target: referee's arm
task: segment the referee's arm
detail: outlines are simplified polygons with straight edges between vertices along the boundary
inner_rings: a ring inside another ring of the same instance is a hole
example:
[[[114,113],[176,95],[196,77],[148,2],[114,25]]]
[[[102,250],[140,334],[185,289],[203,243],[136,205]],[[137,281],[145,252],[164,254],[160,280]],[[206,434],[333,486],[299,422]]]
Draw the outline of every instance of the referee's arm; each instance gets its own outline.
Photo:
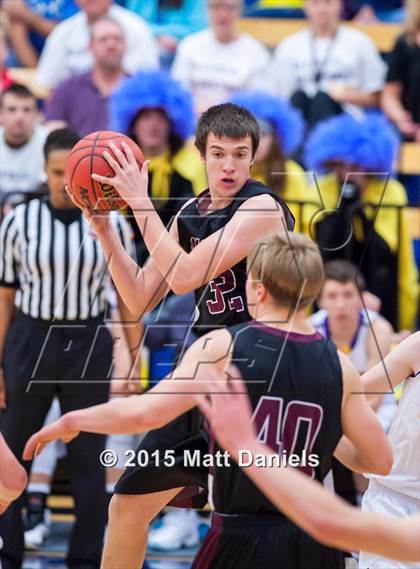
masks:
[[[13,209],[3,220],[0,226],[0,410],[6,408],[6,395],[2,364],[3,360],[3,350],[5,338],[13,316],[16,291],[19,286],[18,273],[19,260],[17,257],[17,252],[16,243],[18,236],[17,228],[15,222],[15,213]]]

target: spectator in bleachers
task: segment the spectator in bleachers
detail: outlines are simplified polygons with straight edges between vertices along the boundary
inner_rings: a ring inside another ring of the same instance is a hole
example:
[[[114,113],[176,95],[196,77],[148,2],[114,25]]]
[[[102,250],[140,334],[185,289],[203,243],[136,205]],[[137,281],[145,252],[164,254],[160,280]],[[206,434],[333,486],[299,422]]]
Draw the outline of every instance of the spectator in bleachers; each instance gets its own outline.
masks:
[[[117,21],[123,29],[126,42],[126,50],[123,62],[124,70],[128,73],[134,73],[143,68],[154,68],[158,66],[158,51],[156,42],[147,23],[134,13],[120,6],[113,4],[112,0],[76,0],[81,11],[58,25],[49,36],[47,40],[40,58],[37,73],[37,80],[43,87],[52,88],[62,81],[73,75],[88,71],[93,66],[93,57],[89,49],[89,42],[90,28],[95,21],[105,16],[109,16]]]
[[[295,231],[307,231],[311,216],[319,207],[309,205],[305,206],[290,203],[290,200],[318,203],[319,199],[316,191],[308,186],[306,174],[300,165],[290,158],[302,142],[304,126],[300,113],[289,104],[274,96],[263,92],[255,91],[243,91],[236,94],[231,98],[232,102],[247,109],[253,113],[259,123],[261,135],[260,142],[251,171],[252,177],[266,184],[286,201],[296,219]]]
[[[374,24],[382,22],[395,23],[403,21],[405,13],[404,8],[404,0],[347,0],[353,12],[355,21],[364,24]],[[418,2],[418,0],[413,1]]]
[[[94,22],[91,27],[91,36],[89,48],[93,56],[94,62],[93,69],[85,73],[76,75],[64,81],[57,86],[46,105],[45,116],[49,130],[68,126],[77,132],[82,137],[91,132],[109,129],[109,98],[112,93],[126,76],[122,66],[122,62],[125,50],[124,31],[118,22],[109,17],[104,17]],[[80,100],[80,105],[74,102]]]
[[[301,110],[310,130],[318,121],[343,112],[358,113],[363,109],[377,106],[379,93],[383,87],[385,66],[376,48],[368,36],[359,31],[340,24],[341,0],[305,0],[305,10],[309,24],[307,28],[284,39],[276,48],[273,61],[273,73],[276,92],[281,96],[291,100],[292,104]]]
[[[167,69],[171,65],[179,42],[187,36],[200,30],[207,25],[207,20],[205,7],[203,1],[191,0],[175,0],[163,2],[160,0],[127,0],[125,6],[129,9],[133,11],[150,23],[150,25],[159,45],[161,66]]]
[[[318,125],[309,138],[305,150],[305,162],[308,169],[326,174],[317,181],[322,201],[322,208],[314,220],[313,233],[320,247],[324,260],[346,259],[357,265],[365,278],[367,289],[381,299],[381,313],[397,330],[403,328],[412,329],[414,325],[417,299],[417,271],[414,259],[413,245],[408,226],[406,206],[407,200],[405,189],[392,175],[394,163],[399,149],[398,139],[391,126],[381,114],[369,113],[362,119],[358,120],[348,114],[332,118]]]
[[[11,64],[32,68],[36,66],[46,38],[59,22],[73,15],[79,10],[74,0],[62,0],[58,3],[57,0],[44,0],[41,2],[38,0],[3,0],[2,5],[2,10],[9,15],[10,23],[10,40],[15,61]]]
[[[6,23],[5,18],[0,16],[0,94],[8,87],[13,83],[13,79],[10,77],[7,66],[8,50],[7,40]]]
[[[381,99],[382,108],[389,118],[394,122],[404,139],[420,141],[420,1],[412,0],[407,3],[407,16],[405,32],[398,39],[390,55],[388,72],[385,85]]]
[[[192,98],[190,93],[163,71],[141,72],[126,80],[110,99],[111,125],[112,129],[126,134],[139,144],[145,156],[150,162],[148,169],[149,173],[149,192],[163,222],[166,226],[186,201],[206,188],[207,182],[204,167],[195,148],[185,144],[194,131],[194,118]],[[135,230],[140,264],[144,262],[148,255],[136,222],[132,221]]]
[[[247,34],[239,32],[236,25],[241,13],[243,5],[242,0],[207,0],[210,27],[186,38],[180,42],[172,69],[172,76],[181,82],[184,86],[192,91],[196,110],[199,115],[213,105],[222,103],[229,99],[235,91],[245,89],[259,89],[264,90],[270,86],[269,71],[270,56],[266,48],[259,42]]]
[[[46,129],[39,122],[37,103],[34,95],[25,86],[18,84],[12,84],[1,94],[0,115],[0,166],[0,195],[11,192],[29,192],[37,189],[40,184],[44,179],[43,169],[44,165],[43,147],[47,133]]]

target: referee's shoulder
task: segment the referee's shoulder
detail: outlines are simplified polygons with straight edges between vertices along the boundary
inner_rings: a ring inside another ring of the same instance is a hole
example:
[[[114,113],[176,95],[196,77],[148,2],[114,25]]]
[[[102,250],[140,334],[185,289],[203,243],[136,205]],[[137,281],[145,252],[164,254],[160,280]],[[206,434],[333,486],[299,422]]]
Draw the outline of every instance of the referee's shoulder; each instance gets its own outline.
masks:
[[[15,206],[7,212],[4,216],[1,221],[1,225],[11,224],[9,223],[12,222],[12,221],[23,217],[27,209],[28,205],[29,202],[26,203],[22,203]]]

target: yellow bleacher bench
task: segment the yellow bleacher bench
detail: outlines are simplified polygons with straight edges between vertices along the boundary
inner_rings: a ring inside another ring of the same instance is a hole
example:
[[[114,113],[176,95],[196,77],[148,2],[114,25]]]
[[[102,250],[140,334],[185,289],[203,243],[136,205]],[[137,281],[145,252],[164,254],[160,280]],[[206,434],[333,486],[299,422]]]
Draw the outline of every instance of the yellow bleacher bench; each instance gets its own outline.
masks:
[[[47,98],[49,90],[39,85],[36,80],[36,68],[21,68],[15,67],[8,70],[10,76],[13,80],[26,86],[37,98],[42,99]]]
[[[243,32],[247,32],[270,48],[274,48],[281,40],[290,35],[301,30],[308,25],[305,19],[258,18],[242,18],[239,22],[239,29]],[[387,24],[383,23],[368,25],[345,22],[345,24],[360,30],[367,34],[375,44],[380,52],[387,53],[393,48],[396,38],[401,34],[402,30],[401,26],[394,24]]]
[[[420,175],[420,143],[410,142],[405,142],[401,147],[398,171],[403,174],[413,174]]]

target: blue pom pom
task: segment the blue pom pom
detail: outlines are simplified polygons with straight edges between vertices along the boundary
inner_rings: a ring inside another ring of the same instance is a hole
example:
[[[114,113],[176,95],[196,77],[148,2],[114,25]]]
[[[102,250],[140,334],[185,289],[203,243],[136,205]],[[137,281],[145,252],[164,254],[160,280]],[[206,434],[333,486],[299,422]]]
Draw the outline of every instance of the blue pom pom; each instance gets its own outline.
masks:
[[[111,129],[126,134],[134,118],[141,109],[150,108],[163,108],[172,125],[172,131],[180,136],[182,140],[186,140],[194,132],[195,122],[192,95],[166,73],[161,71],[143,71],[125,80],[110,98],[110,119]]]
[[[393,172],[395,162],[399,149],[399,138],[385,116],[379,112],[368,112],[360,120],[348,114],[343,114],[324,121],[317,125],[307,140],[304,151],[304,162],[307,169],[318,172],[325,172],[325,162],[339,160],[350,164],[354,164],[368,172],[376,172],[384,175]]]
[[[272,124],[277,137],[282,148],[286,156],[291,155],[298,148],[301,143],[304,131],[304,121],[299,111],[291,106],[289,103],[277,97],[264,92],[256,91],[244,91],[236,93],[232,98],[231,102],[245,108],[251,112],[257,119],[266,121]]]

